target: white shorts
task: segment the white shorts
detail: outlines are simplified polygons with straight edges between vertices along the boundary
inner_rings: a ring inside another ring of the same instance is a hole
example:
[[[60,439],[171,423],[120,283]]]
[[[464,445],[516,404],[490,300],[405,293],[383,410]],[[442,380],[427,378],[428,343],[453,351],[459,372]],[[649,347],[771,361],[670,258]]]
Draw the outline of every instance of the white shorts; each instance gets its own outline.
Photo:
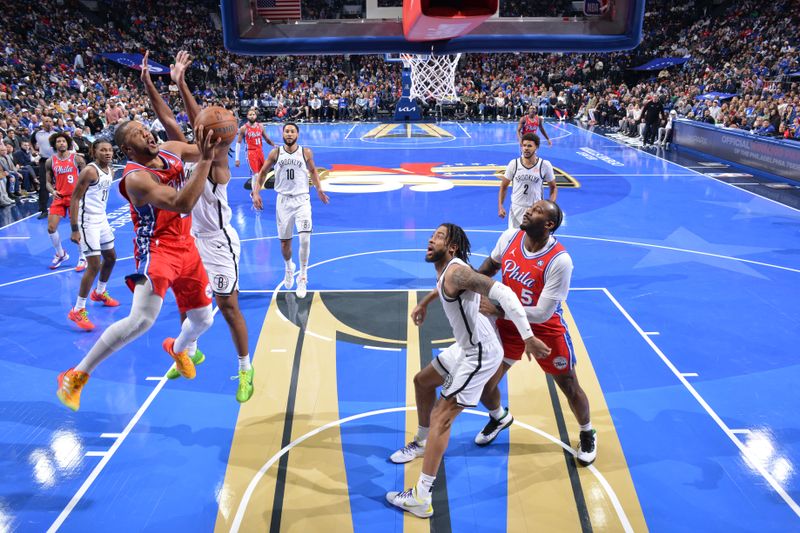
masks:
[[[508,219],[508,224],[509,229],[519,229],[522,222],[523,216],[529,207],[515,204],[512,203],[510,207],[509,211],[507,215]]]
[[[495,373],[503,358],[503,349],[497,340],[480,343],[477,349],[466,352],[456,344],[451,345],[440,353],[437,358],[432,360],[432,367],[445,379],[441,391],[441,396],[446,399],[455,396],[457,404],[463,407],[476,407],[480,399],[484,386]]]
[[[80,244],[81,250],[86,257],[101,255],[101,251],[109,250],[114,248],[114,232],[105,218],[103,221],[95,223],[85,223],[80,226],[80,235],[81,239]]]
[[[294,225],[298,233],[312,231],[310,194],[302,194],[294,196],[290,196],[278,194],[276,206],[276,213],[278,236],[280,240],[287,240],[292,238]]]
[[[215,295],[227,296],[238,290],[238,274],[240,251],[240,242],[238,234],[233,227],[229,226],[215,234],[207,235],[195,235],[195,242],[203,264],[207,272],[211,288]]]

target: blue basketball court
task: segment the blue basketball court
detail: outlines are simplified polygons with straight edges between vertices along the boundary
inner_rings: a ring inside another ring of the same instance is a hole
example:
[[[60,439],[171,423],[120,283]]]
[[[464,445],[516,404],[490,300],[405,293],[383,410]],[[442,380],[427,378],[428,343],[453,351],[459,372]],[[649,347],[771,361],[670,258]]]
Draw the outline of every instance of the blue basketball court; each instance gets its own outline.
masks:
[[[491,250],[507,222],[497,217],[498,173],[519,153],[513,124],[300,124],[300,144],[312,148],[331,202],[325,206],[312,194],[314,228],[308,296],[302,300],[281,288],[283,268],[275,222],[275,192],[263,191],[265,211],[255,212],[245,189],[245,162],[229,185],[234,224],[242,240],[240,299],[250,333],[256,391],[241,407],[235,400],[237,361],[226,323],[220,315],[199,343],[207,358],[194,381],[165,379],[172,361],[161,349],[162,339],[178,333],[179,317],[171,293],[154,328],[102,364],[90,378],[77,413],[68,412],[56,399],[56,375],[79,361],[108,325],[126,315],[132,298],[122,279],[133,270],[132,228],[128,207],[117,191],[108,202],[119,258],[108,289],[123,305],[112,309],[89,304],[88,312],[98,329],[84,334],[66,319],[81,278],[73,269],[77,253],[63,222],[59,231],[72,260],[56,272],[47,269],[53,252],[44,222],[30,217],[0,228],[0,374],[0,531],[344,531],[371,532],[452,531],[790,531],[800,529],[800,482],[793,457],[800,456],[800,416],[795,408],[800,314],[800,212],[570,124],[547,124],[554,144],[538,152],[556,167],[565,222],[557,234],[576,265],[566,314],[578,355],[578,375],[589,398],[598,439],[598,458],[590,468],[576,467],[572,457],[579,428],[564,399],[535,363],[520,362],[503,383],[504,400],[517,422],[488,448],[477,448],[471,441],[487,420],[485,411],[471,410],[458,417],[437,483],[431,522],[404,515],[384,502],[384,492],[409,487],[419,475],[420,461],[396,466],[387,460],[416,430],[412,377],[453,340],[440,309],[433,309],[422,329],[408,322],[409,311],[435,283],[433,266],[423,262],[427,239],[440,222],[455,222],[468,230],[476,267]],[[280,127],[272,125],[267,133],[279,142]]]

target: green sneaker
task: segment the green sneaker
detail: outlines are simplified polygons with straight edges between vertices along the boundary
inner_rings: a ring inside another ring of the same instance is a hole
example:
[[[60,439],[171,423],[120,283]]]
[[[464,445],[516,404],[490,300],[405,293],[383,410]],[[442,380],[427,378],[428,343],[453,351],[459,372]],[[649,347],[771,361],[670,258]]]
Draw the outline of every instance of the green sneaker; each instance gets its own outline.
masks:
[[[191,358],[195,366],[205,361],[205,356],[203,352],[198,348],[195,353]],[[181,376],[174,364],[170,369],[166,375],[167,379],[175,379]]]
[[[251,369],[247,371],[240,371],[238,375],[239,384],[237,389],[236,400],[240,403],[247,402],[251,397],[254,391],[253,381],[254,375],[254,370],[251,366]]]

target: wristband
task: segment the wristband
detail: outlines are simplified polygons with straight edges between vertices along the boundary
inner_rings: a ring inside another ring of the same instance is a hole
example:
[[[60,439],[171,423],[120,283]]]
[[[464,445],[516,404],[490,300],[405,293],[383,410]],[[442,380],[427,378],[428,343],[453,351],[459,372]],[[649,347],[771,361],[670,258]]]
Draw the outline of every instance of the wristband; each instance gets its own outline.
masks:
[[[76,224],[71,224],[71,228],[72,232],[76,232],[79,231],[79,226]]]

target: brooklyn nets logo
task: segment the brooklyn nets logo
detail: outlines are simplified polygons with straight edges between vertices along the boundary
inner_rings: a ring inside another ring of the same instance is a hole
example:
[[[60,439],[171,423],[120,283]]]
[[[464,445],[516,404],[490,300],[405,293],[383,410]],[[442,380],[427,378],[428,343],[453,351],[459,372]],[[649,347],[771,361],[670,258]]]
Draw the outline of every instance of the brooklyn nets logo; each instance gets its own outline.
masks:
[[[226,275],[219,274],[213,277],[213,287],[215,292],[226,292],[230,284],[229,279]]]

